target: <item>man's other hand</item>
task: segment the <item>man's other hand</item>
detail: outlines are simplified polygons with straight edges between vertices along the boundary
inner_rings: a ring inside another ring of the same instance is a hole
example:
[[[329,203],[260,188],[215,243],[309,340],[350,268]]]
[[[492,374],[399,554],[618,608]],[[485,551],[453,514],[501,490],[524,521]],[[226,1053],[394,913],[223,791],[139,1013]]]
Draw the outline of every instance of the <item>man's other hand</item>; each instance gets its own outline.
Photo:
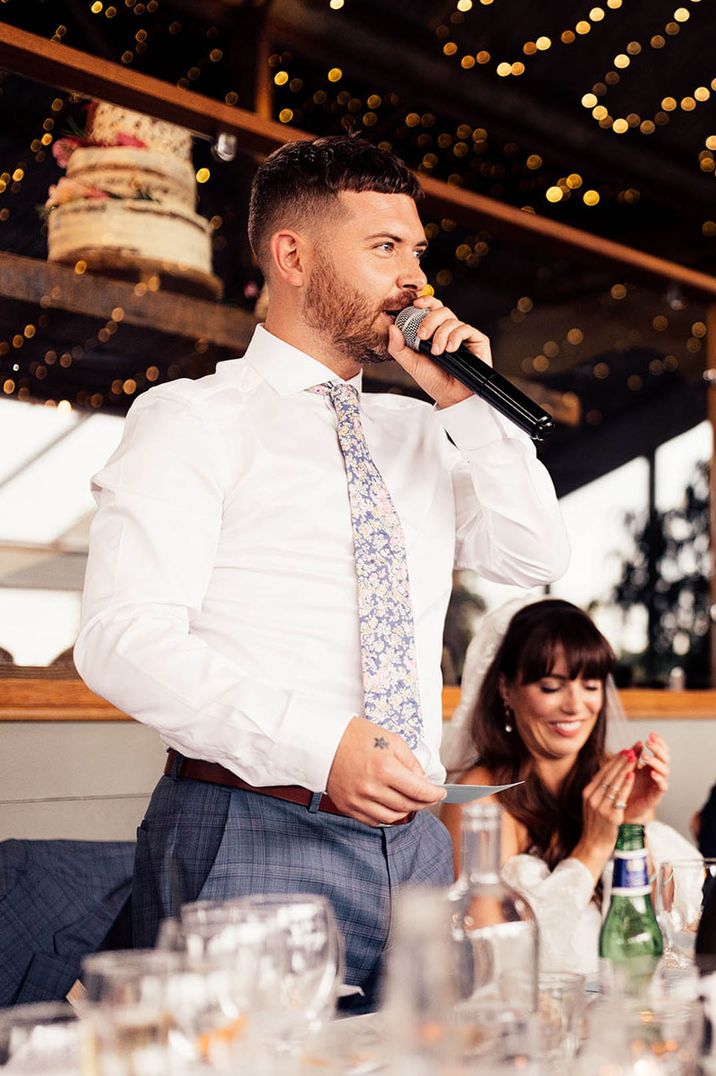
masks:
[[[354,717],[348,725],[336,751],[327,784],[327,793],[339,809],[359,821],[374,826],[394,823],[409,813],[439,802],[446,796],[444,790],[427,779],[417,759],[401,737],[364,718]]]

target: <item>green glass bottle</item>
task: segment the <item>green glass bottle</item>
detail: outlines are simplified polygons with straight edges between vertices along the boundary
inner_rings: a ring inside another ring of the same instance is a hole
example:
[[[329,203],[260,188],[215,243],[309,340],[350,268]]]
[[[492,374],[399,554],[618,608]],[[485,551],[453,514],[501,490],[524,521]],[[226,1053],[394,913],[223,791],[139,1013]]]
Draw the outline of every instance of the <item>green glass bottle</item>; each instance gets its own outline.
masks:
[[[599,948],[602,984],[608,990],[618,988],[630,994],[639,994],[647,987],[663,949],[663,940],[652,904],[644,837],[644,827],[640,824],[625,823],[620,826],[614,857],[614,869],[610,905],[600,933]]]

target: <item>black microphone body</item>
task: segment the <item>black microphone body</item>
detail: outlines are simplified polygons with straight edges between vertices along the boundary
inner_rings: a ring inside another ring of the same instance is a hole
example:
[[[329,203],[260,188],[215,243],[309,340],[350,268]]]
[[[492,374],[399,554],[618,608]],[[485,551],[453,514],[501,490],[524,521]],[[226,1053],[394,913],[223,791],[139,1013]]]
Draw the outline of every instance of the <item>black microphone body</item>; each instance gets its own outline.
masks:
[[[432,353],[430,340],[419,339],[417,333],[420,325],[430,310],[425,309],[410,306],[401,310],[394,322],[401,331],[408,346],[427,356],[525,432],[535,441],[541,441],[555,426],[550,415],[484,361],[473,355],[463,346],[454,352]]]

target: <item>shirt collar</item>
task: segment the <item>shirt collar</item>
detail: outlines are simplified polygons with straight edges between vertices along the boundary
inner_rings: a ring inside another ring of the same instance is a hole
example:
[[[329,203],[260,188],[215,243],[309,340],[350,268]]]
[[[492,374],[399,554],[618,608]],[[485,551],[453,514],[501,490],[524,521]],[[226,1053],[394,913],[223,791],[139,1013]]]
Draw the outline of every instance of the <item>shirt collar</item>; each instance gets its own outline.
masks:
[[[257,325],[244,357],[258,374],[281,396],[288,396],[308,389],[316,385],[333,381],[342,382],[340,376],[322,363],[270,333],[261,325]],[[358,392],[362,392],[362,369],[352,378],[344,382],[355,387]]]

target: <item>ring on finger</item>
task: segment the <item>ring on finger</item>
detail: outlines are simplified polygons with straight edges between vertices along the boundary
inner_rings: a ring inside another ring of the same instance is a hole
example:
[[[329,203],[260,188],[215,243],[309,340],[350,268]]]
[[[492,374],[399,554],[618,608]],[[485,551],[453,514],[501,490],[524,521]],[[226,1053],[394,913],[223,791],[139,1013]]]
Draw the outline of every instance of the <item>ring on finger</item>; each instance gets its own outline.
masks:
[[[621,800],[616,800],[613,805],[615,809],[620,810],[624,810],[626,807],[626,802]]]
[[[610,792],[606,793],[606,797],[610,802],[614,803],[616,799],[616,793],[614,792],[608,793]]]

